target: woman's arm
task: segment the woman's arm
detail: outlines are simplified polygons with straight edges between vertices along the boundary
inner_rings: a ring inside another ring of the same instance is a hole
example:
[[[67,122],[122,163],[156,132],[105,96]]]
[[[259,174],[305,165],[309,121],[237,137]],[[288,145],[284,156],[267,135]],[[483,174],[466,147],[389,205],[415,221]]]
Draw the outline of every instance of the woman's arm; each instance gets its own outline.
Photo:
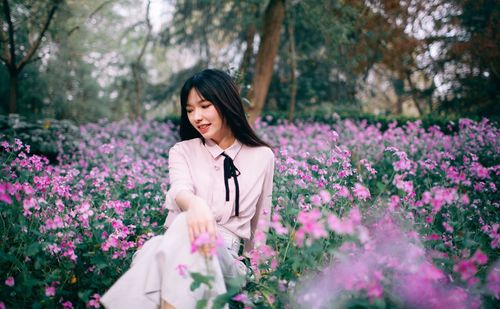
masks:
[[[255,244],[259,245],[260,238],[259,240],[254,237],[260,232],[264,233],[268,231],[271,214],[272,204],[273,177],[274,175],[274,154],[270,151],[271,154],[268,160],[265,176],[263,184],[262,192],[258,200],[256,207],[256,212],[254,216],[251,220],[251,238],[245,242],[245,252],[249,252],[254,248]],[[265,242],[265,238],[261,241]]]
[[[175,200],[177,204],[182,211],[186,212],[189,235],[191,242],[199,235],[206,232],[210,235],[212,239],[215,239],[216,235],[215,221],[213,217],[213,214],[206,202],[202,199],[188,191],[184,190],[177,193]]]
[[[193,241],[196,237],[202,233],[208,232],[214,239],[216,235],[215,222],[213,215],[206,201],[195,195],[194,186],[188,164],[188,160],[178,146],[174,145],[169,152],[169,174],[171,187],[167,195],[167,206],[171,211],[186,212],[186,216],[190,240]]]

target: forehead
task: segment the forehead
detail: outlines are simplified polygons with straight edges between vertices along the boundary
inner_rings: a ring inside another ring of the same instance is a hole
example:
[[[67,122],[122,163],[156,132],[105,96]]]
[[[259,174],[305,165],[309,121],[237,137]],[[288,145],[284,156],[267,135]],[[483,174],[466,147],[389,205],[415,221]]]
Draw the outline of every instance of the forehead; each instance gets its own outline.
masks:
[[[192,105],[196,105],[201,103],[205,101],[205,98],[200,94],[196,88],[192,88],[188,94],[187,103],[188,106]]]

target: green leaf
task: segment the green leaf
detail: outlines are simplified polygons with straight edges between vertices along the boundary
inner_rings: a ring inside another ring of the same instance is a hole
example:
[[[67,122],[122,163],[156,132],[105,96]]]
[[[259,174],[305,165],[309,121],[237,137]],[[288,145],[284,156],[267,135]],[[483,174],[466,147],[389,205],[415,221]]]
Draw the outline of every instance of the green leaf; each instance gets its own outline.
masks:
[[[92,290],[85,290],[83,291],[79,291],[78,294],[79,299],[85,302],[87,302],[90,298],[91,293],[92,295]]]
[[[200,287],[201,286],[201,282],[193,281],[190,286],[190,290],[193,291]]]
[[[200,301],[199,299],[196,305],[196,309],[202,309],[206,307],[208,303],[208,300],[206,299],[201,299]]]
[[[215,280],[214,279],[214,276],[208,275],[205,276],[205,275],[195,272],[190,273],[191,276],[194,281],[191,285],[190,288],[192,292],[201,286],[201,284],[205,284],[206,285],[210,288],[212,288],[211,281]]]
[[[33,256],[37,255],[41,248],[40,244],[36,242],[35,242],[28,246],[25,252],[26,255],[29,256]]]

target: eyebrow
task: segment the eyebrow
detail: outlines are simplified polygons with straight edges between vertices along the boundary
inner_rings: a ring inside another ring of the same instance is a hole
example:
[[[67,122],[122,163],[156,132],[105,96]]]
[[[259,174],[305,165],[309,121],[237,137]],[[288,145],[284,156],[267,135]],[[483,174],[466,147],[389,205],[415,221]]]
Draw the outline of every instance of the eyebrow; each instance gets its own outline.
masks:
[[[205,99],[200,99],[200,100],[196,102],[193,104],[192,104],[189,102],[187,102],[186,106],[190,106],[199,104],[204,102],[208,100]]]

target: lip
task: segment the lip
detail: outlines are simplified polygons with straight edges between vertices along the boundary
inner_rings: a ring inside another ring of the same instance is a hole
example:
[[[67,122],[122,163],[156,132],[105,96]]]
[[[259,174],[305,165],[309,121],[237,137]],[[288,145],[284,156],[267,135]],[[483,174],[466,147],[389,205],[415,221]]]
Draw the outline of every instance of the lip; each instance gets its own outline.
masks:
[[[201,134],[203,134],[207,132],[210,126],[210,124],[206,124],[198,126],[197,127],[197,128]]]

